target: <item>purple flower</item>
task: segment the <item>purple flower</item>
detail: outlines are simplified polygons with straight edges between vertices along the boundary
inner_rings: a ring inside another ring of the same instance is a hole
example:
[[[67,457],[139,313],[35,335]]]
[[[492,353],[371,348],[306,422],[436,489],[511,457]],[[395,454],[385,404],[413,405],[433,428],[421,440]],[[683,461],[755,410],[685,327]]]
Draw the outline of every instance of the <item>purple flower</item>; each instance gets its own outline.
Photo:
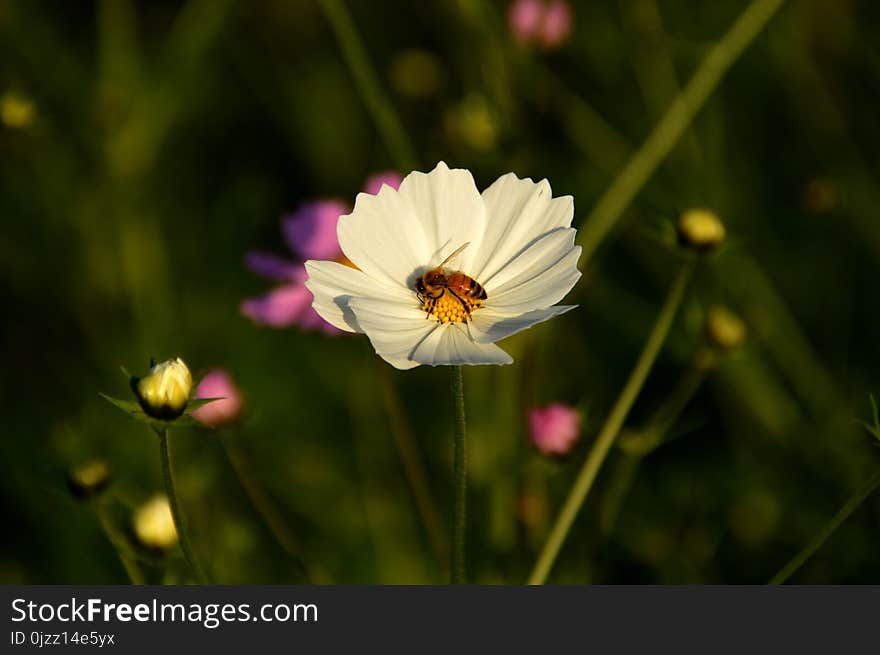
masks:
[[[307,277],[303,264],[306,259],[334,260],[347,263],[338,244],[337,225],[340,217],[350,210],[342,201],[335,199],[322,199],[305,203],[293,213],[283,216],[281,220],[282,233],[288,247],[297,259],[288,259],[269,253],[254,251],[245,254],[245,265],[258,275],[283,283],[263,295],[245,299],[240,306],[241,312],[259,325],[280,328],[296,325],[305,330],[320,330],[327,334],[340,334],[340,330],[326,322],[312,308],[313,297],[304,284]],[[365,192],[375,195],[384,183],[397,189],[402,179],[396,171],[386,171],[370,176],[365,185]]]
[[[533,445],[542,453],[546,455],[564,455],[570,452],[579,437],[580,427],[580,416],[574,408],[563,404],[555,403],[542,408],[533,408],[529,413],[530,438]]]
[[[198,385],[195,396],[197,398],[217,398],[221,399],[206,404],[192,412],[192,416],[202,423],[211,426],[217,426],[234,421],[240,415],[243,403],[241,394],[228,372],[218,369],[214,369],[207,374]]]

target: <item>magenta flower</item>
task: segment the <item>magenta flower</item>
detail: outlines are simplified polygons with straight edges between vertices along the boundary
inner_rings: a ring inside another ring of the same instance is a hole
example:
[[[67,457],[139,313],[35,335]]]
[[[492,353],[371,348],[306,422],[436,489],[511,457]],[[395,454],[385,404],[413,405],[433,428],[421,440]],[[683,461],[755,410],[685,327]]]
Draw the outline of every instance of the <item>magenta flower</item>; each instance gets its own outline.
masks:
[[[216,369],[211,371],[202,379],[197,388],[195,398],[219,398],[221,399],[206,404],[192,412],[192,416],[200,422],[213,427],[232,422],[237,419],[241,412],[243,402],[241,394],[228,373],[220,369]]]
[[[569,37],[572,26],[572,12],[569,3],[565,0],[515,0],[509,6],[507,18],[509,28],[514,39],[521,44],[536,43],[546,48],[551,49],[559,46]]]
[[[338,244],[337,227],[340,216],[349,213],[349,207],[337,199],[323,199],[305,203],[296,211],[281,218],[281,228],[286,244],[296,258],[291,260],[270,253],[251,251],[245,255],[246,266],[254,273],[281,283],[264,295],[245,299],[240,306],[241,312],[259,325],[282,328],[295,325],[305,330],[320,330],[327,334],[340,334],[340,330],[322,319],[312,307],[313,296],[304,284],[307,277],[303,262],[308,259],[331,260],[347,263]],[[365,193],[376,194],[384,183],[397,190],[402,178],[396,171],[386,171],[370,176],[365,185]]]
[[[573,408],[563,404],[555,403],[542,408],[533,408],[529,413],[530,438],[533,445],[542,453],[546,455],[564,455],[571,451],[580,436],[580,414]]]

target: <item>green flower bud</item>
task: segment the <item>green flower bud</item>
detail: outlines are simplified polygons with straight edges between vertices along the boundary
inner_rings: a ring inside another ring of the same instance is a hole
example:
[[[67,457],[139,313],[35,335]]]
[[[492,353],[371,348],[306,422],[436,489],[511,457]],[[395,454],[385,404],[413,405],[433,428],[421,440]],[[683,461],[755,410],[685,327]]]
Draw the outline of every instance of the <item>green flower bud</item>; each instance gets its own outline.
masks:
[[[716,250],[723,244],[726,234],[725,228],[719,217],[713,212],[707,209],[691,209],[684,212],[678,221],[677,232],[679,244],[700,253],[706,253]]]
[[[108,465],[103,460],[93,460],[71,470],[68,474],[68,487],[73,495],[80,499],[89,499],[97,496],[109,485],[110,473]]]
[[[190,371],[182,359],[178,358],[154,365],[146,376],[139,379],[133,378],[131,382],[132,388],[144,412],[150,417],[161,420],[170,421],[181,415],[186,407],[192,390],[193,381]]]

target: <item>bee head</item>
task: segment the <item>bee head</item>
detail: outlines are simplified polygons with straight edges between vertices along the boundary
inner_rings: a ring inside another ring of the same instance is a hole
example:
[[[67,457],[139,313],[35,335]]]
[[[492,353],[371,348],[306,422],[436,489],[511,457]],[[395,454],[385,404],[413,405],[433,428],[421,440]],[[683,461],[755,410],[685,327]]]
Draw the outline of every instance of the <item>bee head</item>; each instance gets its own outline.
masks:
[[[420,296],[424,295],[426,292],[426,288],[423,280],[421,277],[416,280],[415,285],[415,289]]]

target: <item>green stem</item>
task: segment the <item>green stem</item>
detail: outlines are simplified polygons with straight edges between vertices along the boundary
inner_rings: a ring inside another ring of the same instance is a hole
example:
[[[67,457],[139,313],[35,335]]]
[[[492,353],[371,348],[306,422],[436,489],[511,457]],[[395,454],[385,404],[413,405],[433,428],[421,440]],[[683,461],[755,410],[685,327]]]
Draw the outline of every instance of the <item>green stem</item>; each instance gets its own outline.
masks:
[[[580,509],[586,498],[598,473],[653,365],[666,338],[684,294],[685,288],[693,267],[693,262],[688,261],[683,266],[673,284],[645,345],[627,382],[598,435],[551,530],[528,580],[528,584],[543,584],[547,577]]]
[[[132,585],[141,585],[145,584],[145,579],[143,574],[136,562],[129,558],[125,551],[124,540],[108,515],[106,509],[101,503],[96,501],[93,505],[100,523],[108,539],[114,547]]]
[[[463,584],[465,580],[466,506],[467,494],[467,469],[466,430],[463,382],[463,371],[461,366],[452,366],[451,371],[451,384],[455,424],[454,441],[454,498],[451,569],[451,583],[456,584]]]
[[[171,508],[174,522],[182,552],[193,575],[198,584],[207,584],[207,579],[193,552],[185,526],[176,491],[172,473],[168,443],[168,428],[157,429],[160,446],[160,455],[164,485]]]
[[[320,4],[333,30],[342,50],[343,55],[364,101],[396,166],[404,173],[414,169],[416,160],[412,146],[407,138],[401,123],[390,102],[382,90],[379,80],[372,66],[349,13],[341,0],[320,0]]]
[[[620,446],[624,452],[609,483],[608,490],[600,505],[599,514],[600,532],[606,536],[610,536],[631,487],[636,478],[642,459],[651,453],[663,444],[669,431],[677,421],[702,384],[706,374],[706,368],[700,361],[702,354],[697,353],[671,393],[654,413],[646,425],[628,442],[621,442]]]
[[[382,365],[380,373],[383,384],[383,398],[390,422],[392,436],[413,496],[416,506],[435,555],[442,564],[446,562],[450,552],[449,544],[442,517],[431,491],[427,473],[415,438],[395,386],[390,367]]]
[[[778,585],[783,583],[789,578],[814,554],[835,531],[880,485],[880,470],[878,470],[856,491],[844,505],[811,541],[768,582],[769,585]]]
[[[245,492],[255,510],[267,527],[272,535],[288,556],[292,558],[301,569],[308,583],[316,584],[330,580],[320,568],[307,566],[300,546],[293,532],[284,519],[280,511],[274,503],[268,493],[255,476],[243,450],[224,436],[220,436],[220,440],[232,468],[242,488]]]
[[[753,0],[720,41],[711,49],[685,87],[676,97],[648,138],[620,172],[583,224],[580,235],[583,250],[582,261],[589,259],[639,191],[670,152],[704,103],[728,70],[781,6],[783,0]]]

